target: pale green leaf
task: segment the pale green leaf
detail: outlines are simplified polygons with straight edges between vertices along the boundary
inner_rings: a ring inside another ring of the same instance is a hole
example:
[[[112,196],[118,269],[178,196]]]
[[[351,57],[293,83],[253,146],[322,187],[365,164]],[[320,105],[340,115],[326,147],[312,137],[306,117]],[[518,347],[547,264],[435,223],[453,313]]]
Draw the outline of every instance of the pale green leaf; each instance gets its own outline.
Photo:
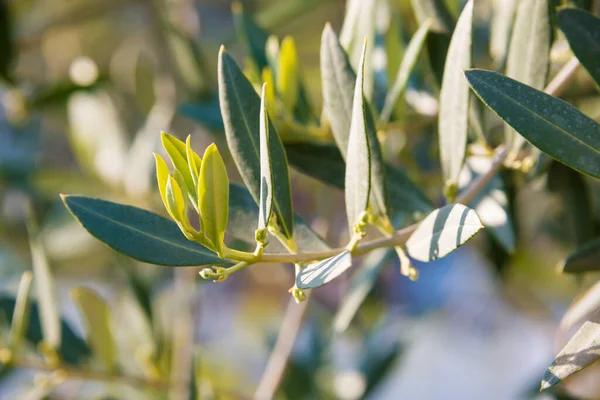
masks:
[[[345,192],[346,210],[350,234],[352,236],[355,224],[360,221],[362,214],[367,210],[370,192],[371,170],[371,159],[365,115],[365,108],[363,92],[363,85],[364,63],[360,62],[354,92],[352,118],[349,135],[345,179]],[[364,61],[366,48],[366,40],[363,49],[362,61]]]
[[[109,371],[113,371],[117,369],[117,360],[118,360],[110,319],[110,310],[108,304],[93,290],[83,287],[71,288],[71,296],[83,317],[87,339],[95,353],[102,360]]]
[[[416,65],[432,24],[433,19],[427,19],[414,34],[405,52],[393,85],[386,97],[384,105],[379,118],[380,123],[387,123],[391,116],[395,106],[399,98],[405,90],[409,80],[412,71]]]
[[[23,273],[22,277],[19,284],[14,311],[11,323],[9,338],[10,344],[13,351],[17,350],[28,328],[29,316],[29,299],[31,284],[33,277],[31,272],[28,271]]]
[[[193,203],[197,203],[197,196],[196,186],[188,164],[186,144],[168,133],[161,132],[161,140],[164,148],[172,162],[173,167],[182,174],[185,182],[185,186],[192,202]]]
[[[521,0],[518,7],[507,57],[506,76],[539,90],[544,89],[549,67],[549,58],[552,30],[550,13],[549,0]],[[507,124],[505,128],[505,142],[511,151],[516,152],[522,147],[526,140]]]
[[[182,191],[179,185],[174,177],[169,176],[167,181],[166,192],[167,203],[169,211],[177,222],[181,223],[187,216],[185,212],[185,202]]]
[[[502,65],[506,58],[509,46],[511,34],[514,22],[517,6],[519,4],[519,0],[493,0],[493,11],[490,29],[490,54],[497,65]]]
[[[600,178],[600,126],[594,121],[569,104],[535,89],[494,72],[474,69],[465,73],[468,82],[484,103],[534,145],[547,154],[570,167],[589,175]]]
[[[156,165],[157,183],[159,188],[160,195],[164,205],[171,218],[175,219],[174,214],[170,210],[169,203],[167,199],[166,189],[170,174],[169,169],[166,163],[162,157],[154,152],[155,161]]]
[[[267,227],[271,216],[273,195],[273,184],[269,146],[268,116],[266,106],[266,88],[267,84],[265,83],[262,88],[261,105],[260,112],[261,116],[260,123],[260,148],[261,170],[260,200],[259,205],[259,210],[258,229],[263,229]]]
[[[438,123],[439,143],[443,176],[447,187],[457,183],[458,177],[464,161],[466,148],[469,108],[469,89],[462,72],[471,67],[472,49],[472,30],[473,0],[469,0],[462,11],[453,34],[448,51],[440,94],[439,116]]]
[[[342,253],[322,261],[310,264],[302,269],[296,276],[296,286],[301,289],[313,289],[325,285],[340,275],[350,267],[352,263],[351,255],[349,251],[343,251]]]
[[[406,247],[408,254],[413,258],[425,262],[430,262],[445,256],[464,244],[484,227],[475,211],[461,204],[450,204],[432,212],[422,222],[406,243]]]
[[[222,48],[219,54],[219,97],[228,145],[230,151],[243,180],[258,205],[260,201],[260,109],[260,99],[252,85],[246,78],[230,55]],[[284,148],[273,125],[269,120],[269,146],[273,176],[274,189],[273,202],[273,211],[277,217],[277,221],[283,233],[290,239],[293,235],[293,213],[289,172]]]
[[[198,181],[199,171],[200,173],[201,158],[192,150],[191,145],[191,136],[188,136],[186,140],[186,157],[188,164],[189,170],[193,180],[194,184],[197,188]]]
[[[206,237],[215,247],[217,253],[220,253],[224,245],[224,237],[227,226],[228,218],[229,190],[229,183],[226,168],[215,144],[211,144],[206,150],[202,159],[198,196],[199,198],[199,207],[201,216],[203,231]]]

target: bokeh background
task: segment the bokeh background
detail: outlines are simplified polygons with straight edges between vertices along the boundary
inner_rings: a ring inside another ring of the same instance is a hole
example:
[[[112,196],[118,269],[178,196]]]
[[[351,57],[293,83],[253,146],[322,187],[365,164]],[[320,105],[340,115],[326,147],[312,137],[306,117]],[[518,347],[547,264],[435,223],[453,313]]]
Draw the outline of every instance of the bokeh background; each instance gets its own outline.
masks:
[[[58,194],[83,194],[134,205],[165,214],[156,188],[152,152],[160,152],[161,129],[183,139],[190,134],[196,153],[215,141],[226,158],[231,180],[241,182],[226,148],[215,98],[217,53],[223,43],[242,66],[249,55],[236,30],[230,1],[211,0],[1,0],[0,5],[0,66],[6,78],[0,81],[0,281],[4,316],[0,319],[0,343],[6,345],[16,290],[23,272],[33,269],[26,219],[33,216],[39,226],[39,237],[53,276],[60,313],[77,337],[86,337],[84,326],[69,294],[72,287],[83,286],[96,290],[110,305],[112,331],[118,344],[121,373],[127,375],[170,378],[193,384],[202,399],[251,398],[262,375],[288,307],[293,276],[292,265],[256,265],[219,284],[202,281],[194,268],[170,268],[143,264],[116,254],[82,229],[64,207]],[[516,245],[512,257],[486,231],[447,258],[430,264],[416,264],[421,276],[415,283],[400,275],[398,261],[383,250],[363,258],[348,274],[313,293],[279,391],[280,399],[503,399],[554,398],[560,394],[537,394],[540,378],[569,333],[556,336],[560,320],[573,298],[595,281],[593,276],[576,278],[556,273],[556,266],[571,250],[597,232],[598,183],[558,171],[551,180],[547,174],[531,180],[510,176],[508,187]],[[423,56],[384,140],[385,154],[391,162],[403,166],[436,204],[443,204],[436,146],[436,95]],[[347,9],[344,0],[259,0],[243,2],[243,9],[260,27],[280,38],[291,36],[295,39],[301,72],[314,113],[321,113],[319,54],[321,32],[327,21],[339,32]],[[91,379],[70,379],[59,385],[42,384],[49,371],[18,367],[0,373],[0,399],[186,398],[186,384],[168,394],[165,390]],[[343,193],[292,169],[293,202],[297,212],[333,246],[347,242]],[[388,76],[393,76],[404,47],[417,26],[409,0],[377,1],[380,17],[394,26],[399,46],[388,61]],[[514,3],[508,0],[477,0],[476,66],[492,68],[495,62],[491,41],[494,17]],[[598,93],[583,71],[565,95],[593,118],[599,118]],[[372,287],[363,287],[364,302],[358,307],[349,304],[353,276],[365,264],[379,274]],[[570,56],[568,46],[560,34],[553,45],[551,76]],[[576,386],[589,398],[600,398],[592,378]],[[102,372],[101,362],[86,356],[85,366]],[[447,0],[450,11],[456,16],[463,2]],[[30,357],[38,357],[34,342],[26,349]],[[72,347],[78,359],[77,345],[67,340],[63,345]],[[200,105],[195,114],[184,105]]]

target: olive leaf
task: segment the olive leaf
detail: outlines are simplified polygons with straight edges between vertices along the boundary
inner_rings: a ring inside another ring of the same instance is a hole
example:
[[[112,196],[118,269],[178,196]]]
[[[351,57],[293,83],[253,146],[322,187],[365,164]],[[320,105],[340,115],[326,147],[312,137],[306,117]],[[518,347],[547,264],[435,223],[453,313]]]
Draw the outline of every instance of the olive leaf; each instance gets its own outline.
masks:
[[[268,118],[266,102],[266,88],[267,84],[265,83],[262,88],[261,104],[260,111],[260,149],[261,171],[260,199],[259,206],[259,210],[258,229],[263,229],[267,227],[271,216],[273,195],[273,182],[269,149],[269,143]]]
[[[161,132],[161,139],[163,146],[170,158],[175,169],[181,174],[184,179],[186,189],[193,204],[197,203],[196,181],[193,177],[188,163],[187,148],[186,144],[173,136],[165,132]],[[193,161],[194,163],[200,161],[194,157]]]
[[[350,267],[352,263],[351,255],[349,251],[344,251],[339,254],[319,262],[314,263],[307,266],[300,270],[296,277],[296,286],[301,289],[313,289],[325,285],[340,275]]]
[[[299,85],[297,52],[293,38],[288,36],[283,39],[279,52],[278,65],[276,76],[277,91],[284,104],[289,111],[293,112],[298,99]]]
[[[561,10],[558,14],[558,23],[561,30],[565,35],[572,51],[594,80],[600,87],[600,19],[581,9],[568,8]]]

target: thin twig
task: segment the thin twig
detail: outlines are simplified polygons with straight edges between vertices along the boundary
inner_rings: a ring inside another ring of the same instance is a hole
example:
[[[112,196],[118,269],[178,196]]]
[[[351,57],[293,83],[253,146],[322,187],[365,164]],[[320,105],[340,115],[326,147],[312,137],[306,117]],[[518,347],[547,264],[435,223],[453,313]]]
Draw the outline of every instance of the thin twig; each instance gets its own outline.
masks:
[[[547,86],[544,91],[548,94],[554,96],[558,96],[564,92],[568,85],[572,82],[575,77],[575,75],[581,65],[579,61],[576,57],[572,57],[561,69],[553,79]]]

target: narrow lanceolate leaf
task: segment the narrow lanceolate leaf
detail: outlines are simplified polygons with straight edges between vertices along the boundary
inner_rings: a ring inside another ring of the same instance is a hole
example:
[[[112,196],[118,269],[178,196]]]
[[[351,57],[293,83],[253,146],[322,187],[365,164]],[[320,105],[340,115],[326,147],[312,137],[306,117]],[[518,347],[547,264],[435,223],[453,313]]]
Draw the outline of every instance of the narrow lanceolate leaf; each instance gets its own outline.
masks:
[[[514,24],[515,14],[519,0],[493,0],[493,12],[490,30],[490,53],[496,64],[497,65],[502,65],[506,58],[510,41],[511,33]]]
[[[96,292],[90,289],[82,287],[78,287],[71,290],[71,295],[83,318],[87,339],[95,353],[104,363],[106,367],[110,372],[117,368],[117,359],[116,348],[111,327],[109,306]]]
[[[229,190],[229,184],[228,177],[225,165],[219,153],[215,144],[211,144],[206,150],[202,159],[199,188],[198,192],[199,202],[199,206],[202,222],[203,231],[207,239],[211,241],[218,253],[224,245],[224,237],[227,226],[228,218]]]
[[[522,0],[518,7],[507,58],[506,75],[512,78],[539,90],[544,88],[549,67],[549,57],[552,31],[549,0]],[[519,150],[525,142],[524,138],[517,133],[512,127],[506,125],[505,140],[510,149],[515,152]]]
[[[600,312],[597,312],[589,319],[582,326],[569,341],[556,357],[544,376],[541,386],[541,391],[555,385],[570,376],[581,370],[600,359],[600,346],[598,345],[600,340]]]
[[[258,229],[263,229],[267,227],[269,222],[272,210],[273,188],[271,164],[269,150],[268,116],[266,107],[266,82],[262,88],[260,115],[260,149],[261,171],[260,199],[259,206],[259,212]]]
[[[352,117],[348,142],[348,147],[345,180],[345,192],[346,210],[349,227],[350,235],[353,235],[355,224],[360,221],[361,214],[367,210],[369,200],[371,175],[371,157],[369,147],[369,140],[366,123],[363,90],[364,61],[366,48],[366,40],[363,49],[363,53],[359,67],[354,93]]]
[[[261,178],[260,167],[260,99],[252,85],[246,78],[230,55],[222,48],[219,54],[219,64],[218,68],[221,111],[223,117],[228,146],[243,180],[256,202],[260,204],[260,184]],[[273,209],[282,232],[290,239],[293,235],[293,213],[289,172],[284,148],[271,122],[269,120],[269,149],[273,174]]]
[[[413,36],[405,52],[394,82],[392,89],[388,92],[379,120],[382,123],[387,123],[391,116],[395,106],[399,98],[405,90],[411,73],[415,66],[418,60],[433,21],[432,19],[426,19],[424,22]]]
[[[43,335],[43,340],[46,345],[55,350],[58,350],[61,344],[61,330],[60,317],[56,297],[54,278],[51,271],[46,254],[39,237],[37,224],[32,215],[28,219],[28,230],[30,238],[30,245],[32,260],[34,278],[40,309],[40,319]]]
[[[432,19],[432,31],[440,33],[451,33],[454,25],[454,22],[448,9],[443,0],[412,0],[411,4],[417,19],[421,25],[428,19]]]
[[[19,286],[13,315],[11,323],[9,339],[11,348],[15,351],[17,350],[28,328],[29,316],[29,299],[31,284],[33,276],[31,272],[28,271],[23,273]]]
[[[185,213],[186,208],[185,206],[185,202],[181,188],[177,182],[174,177],[169,176],[167,181],[166,192],[167,203],[168,207],[168,211],[173,215],[175,220],[181,223],[187,216]]]
[[[297,102],[298,98],[299,81],[297,53],[294,41],[291,37],[285,37],[281,44],[278,66],[276,73],[277,92],[278,92],[284,104],[289,111],[293,112]]]
[[[169,169],[166,163],[162,157],[154,152],[155,161],[156,165],[157,183],[159,188],[160,195],[164,205],[171,218],[175,219],[175,216],[171,213],[166,193],[167,184],[169,179]]]
[[[578,249],[569,255],[562,266],[562,272],[569,273],[576,273],[591,272],[600,270],[600,239],[596,239]]]
[[[557,160],[578,171],[596,177],[600,177],[600,125],[569,104],[535,89],[494,72],[474,69],[465,73],[468,82],[479,97],[498,115],[518,132],[539,149]]]
[[[89,233],[115,250],[143,262],[160,265],[171,266],[218,265],[229,264],[228,260],[222,260],[209,250],[200,244],[187,240],[175,223],[156,214],[134,207],[98,199],[80,196],[63,196],[63,201],[68,209]]]
[[[440,103],[438,129],[442,171],[447,186],[457,183],[458,178],[465,156],[467,137],[469,106],[469,89],[462,72],[471,67],[473,0],[469,0],[465,6],[458,21],[451,40],[446,60],[440,94]]]
[[[186,188],[192,202],[197,204],[196,189],[195,191],[196,186],[188,164],[186,144],[168,133],[162,132],[161,135],[161,139],[163,146],[170,158],[175,169],[180,172],[184,179]]]
[[[426,217],[421,223],[417,229],[411,236],[406,243],[407,252],[413,258],[425,262],[430,262],[445,256],[464,244],[484,227],[475,211],[461,204],[450,204],[435,211]]]
[[[578,9],[562,9],[558,14],[558,24],[568,40],[570,48],[578,59],[595,81],[600,87],[600,19],[585,11]]]
[[[188,136],[186,140],[186,157],[188,164],[189,170],[194,183],[197,187],[198,182],[198,178],[200,170],[201,160],[199,156],[192,150],[191,145],[191,136]]]
[[[313,289],[325,285],[340,275],[350,267],[352,263],[351,255],[349,251],[345,251],[337,255],[327,259],[307,266],[298,273],[296,277],[296,286],[301,289]]]

